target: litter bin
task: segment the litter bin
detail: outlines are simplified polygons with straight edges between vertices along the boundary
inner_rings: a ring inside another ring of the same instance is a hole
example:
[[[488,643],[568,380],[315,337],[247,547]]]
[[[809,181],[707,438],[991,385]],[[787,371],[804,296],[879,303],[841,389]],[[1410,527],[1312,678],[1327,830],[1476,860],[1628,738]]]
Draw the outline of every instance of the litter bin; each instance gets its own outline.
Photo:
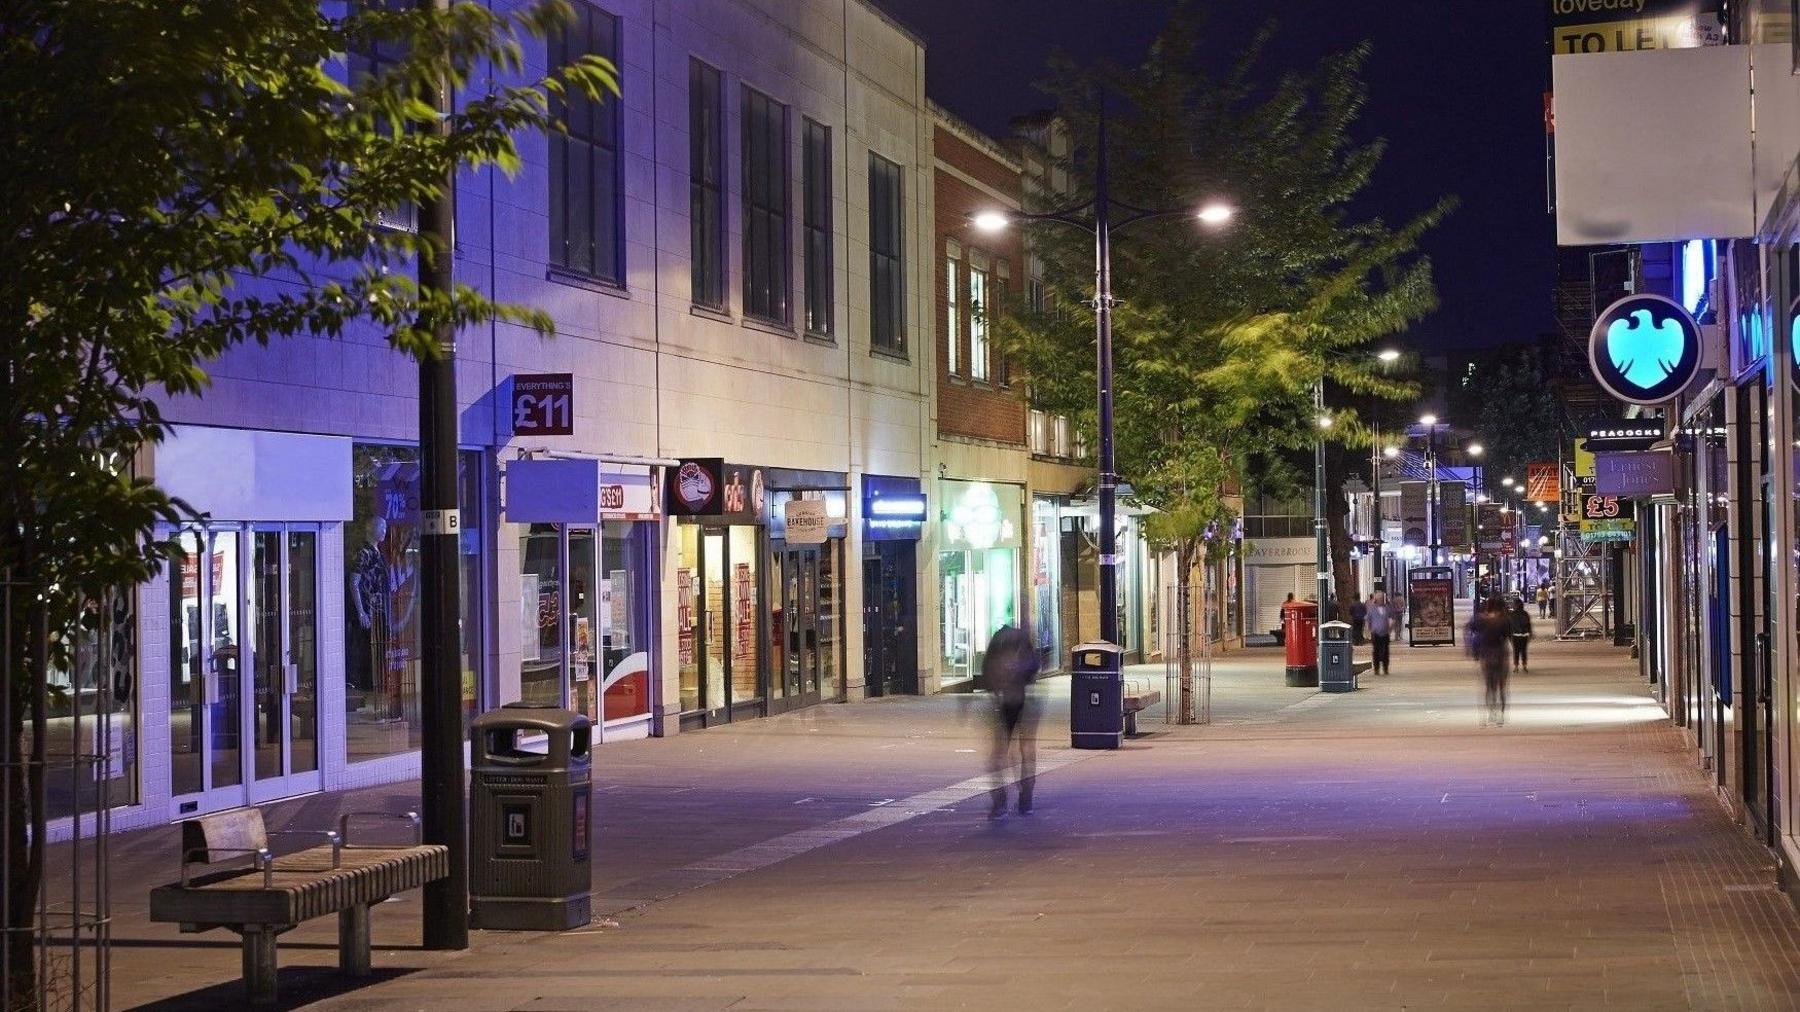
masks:
[[[591,721],[581,713],[524,703],[512,703],[479,716],[471,722],[471,760],[470,897],[472,925],[483,929],[559,931],[587,924],[591,919],[590,813]]]
[[[1281,608],[1286,664],[1286,685],[1293,687],[1314,687],[1318,685],[1317,650],[1318,606],[1314,602],[1294,600],[1284,603]]]
[[[1122,661],[1123,651],[1119,646],[1105,642],[1088,642],[1074,647],[1071,658],[1071,705],[1070,718],[1072,747],[1083,749],[1112,749],[1121,747],[1124,731]]]
[[[1319,685],[1323,692],[1349,692],[1357,689],[1354,665],[1354,646],[1351,635],[1352,631],[1350,624],[1339,621],[1326,622],[1319,627],[1321,662],[1320,666]]]

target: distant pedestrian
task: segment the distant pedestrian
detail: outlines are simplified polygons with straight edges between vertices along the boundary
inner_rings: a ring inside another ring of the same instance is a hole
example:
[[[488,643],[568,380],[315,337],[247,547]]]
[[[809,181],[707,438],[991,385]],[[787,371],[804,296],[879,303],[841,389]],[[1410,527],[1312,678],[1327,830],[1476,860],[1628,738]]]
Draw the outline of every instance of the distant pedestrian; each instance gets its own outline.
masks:
[[[1391,637],[1395,623],[1395,616],[1384,593],[1377,590],[1366,609],[1366,621],[1372,645],[1372,672],[1377,675],[1389,675]]]
[[[993,778],[991,818],[999,818],[1006,813],[1008,800],[1007,773],[1013,763],[1012,752],[1014,741],[1018,744],[1020,775],[1018,781],[1018,812],[1026,815],[1032,810],[1035,773],[1035,717],[1030,698],[1030,688],[1039,672],[1039,657],[1028,633],[1019,627],[1009,624],[996,631],[990,641],[982,665],[983,677],[994,704],[995,730],[990,765]]]
[[[1528,645],[1533,636],[1532,619],[1526,610],[1523,598],[1515,597],[1508,618],[1509,631],[1512,649],[1512,669],[1528,671]]]
[[[1353,594],[1352,602],[1349,608],[1349,613],[1353,634],[1352,638],[1354,644],[1359,645],[1363,644],[1364,632],[1368,607],[1358,594]]]
[[[1497,597],[1491,596],[1484,600],[1481,610],[1471,617],[1465,631],[1468,652],[1477,662],[1485,686],[1483,723],[1504,724],[1507,694],[1506,650],[1510,629],[1506,614]]]
[[[1543,581],[1538,587],[1535,594],[1539,618],[1549,618],[1549,608],[1550,594],[1548,581]]]

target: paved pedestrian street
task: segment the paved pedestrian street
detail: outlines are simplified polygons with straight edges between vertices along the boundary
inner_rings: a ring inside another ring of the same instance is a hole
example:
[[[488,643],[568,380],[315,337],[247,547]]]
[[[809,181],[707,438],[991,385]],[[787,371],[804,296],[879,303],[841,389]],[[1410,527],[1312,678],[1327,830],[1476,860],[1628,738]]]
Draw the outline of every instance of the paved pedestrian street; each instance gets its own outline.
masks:
[[[374,918],[375,976],[351,982],[335,975],[334,923],[310,923],[281,939],[283,1004],[344,1010],[843,1009],[1635,1009],[1800,1008],[1800,923],[1769,858],[1731,819],[1622,650],[1539,641],[1532,673],[1517,677],[1505,727],[1479,727],[1474,671],[1458,649],[1398,650],[1393,673],[1346,697],[1282,687],[1279,654],[1248,650],[1217,662],[1215,725],[1172,729],[1155,716],[1118,752],[1068,750],[1061,679],[1046,681],[1037,811],[990,821],[982,769],[987,734],[979,699],[946,696],[823,707],[746,725],[601,748],[597,754],[596,924],[561,935],[477,932],[466,953],[420,951],[416,892],[384,905]],[[120,1006],[177,1009],[238,1007],[236,938],[220,933],[188,937],[144,920],[145,889],[174,875],[175,831],[163,828],[115,841],[115,992]],[[323,826],[338,808],[408,807],[414,784],[281,805],[275,822]]]

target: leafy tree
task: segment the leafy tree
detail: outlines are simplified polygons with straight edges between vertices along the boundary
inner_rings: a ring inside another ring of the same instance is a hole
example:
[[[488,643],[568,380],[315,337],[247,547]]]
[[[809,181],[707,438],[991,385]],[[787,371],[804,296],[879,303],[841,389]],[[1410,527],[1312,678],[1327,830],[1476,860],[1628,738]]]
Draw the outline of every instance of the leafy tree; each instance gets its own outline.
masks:
[[[1448,209],[1442,203],[1399,228],[1355,216],[1349,206],[1381,160],[1382,143],[1357,144],[1349,137],[1362,106],[1364,48],[1326,58],[1310,72],[1285,74],[1266,87],[1255,80],[1266,30],[1222,77],[1205,74],[1200,20],[1181,7],[1137,66],[1081,68],[1059,60],[1047,88],[1075,139],[1096,137],[1099,94],[1111,96],[1108,151],[1112,200],[1142,208],[1193,208],[1207,198],[1226,197],[1241,211],[1228,229],[1201,237],[1190,215],[1157,218],[1114,234],[1116,419],[1117,467],[1139,501],[1156,509],[1145,530],[1152,543],[1176,556],[1178,604],[1185,619],[1194,571],[1209,550],[1221,550],[1234,511],[1227,491],[1242,487],[1252,468],[1283,450],[1308,446],[1317,428],[1309,397],[1315,380],[1363,397],[1409,397],[1412,387],[1381,374],[1362,346],[1399,331],[1435,304],[1429,265],[1415,253],[1416,239]],[[1053,309],[1010,316],[999,325],[1000,340],[1042,407],[1071,415],[1095,444],[1093,317],[1093,275],[1091,240],[1045,227],[1033,235]],[[1069,160],[1073,204],[1088,200],[1097,157],[1093,144],[1077,144]],[[1342,442],[1368,438],[1355,410],[1344,410],[1332,430]],[[1192,714],[1189,687],[1184,677],[1182,714]],[[1186,628],[1178,661],[1188,670]]]
[[[1504,347],[1476,366],[1466,397],[1458,398],[1467,407],[1455,413],[1458,421],[1477,434],[1484,447],[1485,472],[1496,482],[1504,475],[1525,481],[1527,463],[1554,461],[1575,432],[1566,405],[1559,399],[1545,367],[1544,356],[1533,346]]]
[[[424,236],[376,225],[380,212],[438,196],[452,171],[482,166],[515,171],[519,133],[556,128],[553,98],[617,91],[612,67],[590,57],[535,81],[524,74],[523,39],[550,31],[571,13],[562,0],[548,0],[504,15],[469,1],[442,10],[387,2],[318,5],[314,0],[13,0],[0,7],[0,133],[10,157],[0,185],[0,342],[0,455],[13,469],[0,492],[0,565],[12,592],[5,666],[11,754],[45,757],[48,670],[69,664],[70,632],[96,619],[93,603],[151,577],[168,556],[155,528],[188,515],[188,509],[132,470],[132,463],[164,434],[158,398],[202,394],[208,382],[206,363],[233,345],[374,326],[415,357],[437,355],[433,328],[505,318],[549,334],[553,323],[541,312],[491,301],[470,287],[422,291],[411,275],[420,259],[451,255]],[[4,926],[9,932],[8,1009],[32,1008],[36,986],[30,927],[44,862],[44,769],[9,766],[11,793]],[[353,73],[346,55],[376,48],[395,58],[377,73]],[[445,121],[432,99],[444,85],[466,90]]]

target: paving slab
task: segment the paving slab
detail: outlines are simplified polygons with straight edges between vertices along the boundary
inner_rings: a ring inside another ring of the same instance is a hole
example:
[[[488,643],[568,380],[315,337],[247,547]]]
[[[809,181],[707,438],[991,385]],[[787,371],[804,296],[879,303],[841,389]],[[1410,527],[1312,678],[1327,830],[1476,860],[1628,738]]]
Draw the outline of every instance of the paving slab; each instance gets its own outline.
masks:
[[[1064,679],[1045,681],[1037,811],[989,821],[982,766],[988,736],[984,702],[971,696],[889,700],[809,711],[656,741],[608,745],[596,755],[596,926],[564,934],[477,933],[466,953],[421,951],[417,894],[381,906],[374,919],[377,976],[357,983],[336,977],[333,924],[307,925],[282,938],[282,989],[287,1006],[345,1010],[780,1009],[1032,1009],[1800,1008],[1800,918],[1775,883],[1771,856],[1732,823],[1624,652],[1601,644],[1539,642],[1531,674],[1517,678],[1505,726],[1480,726],[1475,673],[1457,650],[1398,649],[1393,673],[1344,696],[1284,686],[1279,652],[1250,650],[1214,661],[1214,724],[1179,728],[1147,714],[1142,736],[1114,753],[1067,749]],[[173,830],[151,830],[114,841],[118,931],[114,989],[122,1008],[237,1008],[235,939],[183,935],[144,919],[142,887],[172,876]],[[340,808],[414,806],[418,785],[398,785],[277,805],[276,824],[321,824]]]

